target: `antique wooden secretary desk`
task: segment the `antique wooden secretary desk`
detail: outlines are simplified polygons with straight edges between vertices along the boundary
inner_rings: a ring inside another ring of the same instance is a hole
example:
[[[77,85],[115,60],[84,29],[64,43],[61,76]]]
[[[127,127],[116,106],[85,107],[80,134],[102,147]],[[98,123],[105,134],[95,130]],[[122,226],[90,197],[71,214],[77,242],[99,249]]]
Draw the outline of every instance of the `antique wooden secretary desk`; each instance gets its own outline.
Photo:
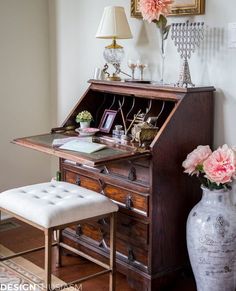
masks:
[[[51,133],[37,136],[15,139],[15,143],[60,157],[60,168],[62,180],[77,184],[103,194],[110,198],[119,205],[117,243],[117,267],[119,271],[126,275],[129,284],[137,290],[157,290],[159,286],[173,274],[182,268],[188,261],[185,238],[185,228],[187,216],[190,210],[200,197],[200,186],[183,174],[182,163],[188,153],[200,144],[212,144],[213,126],[213,87],[191,88],[161,87],[149,85],[91,80],[89,88],[76,105],[63,124],[62,128],[54,129]],[[158,116],[156,125],[159,129],[154,139],[148,148],[140,148],[137,143],[120,144],[114,141],[111,134],[101,133],[95,136],[96,141],[108,145],[105,149],[89,155],[84,153],[68,151],[52,147],[53,139],[76,134],[68,127],[75,125],[75,116],[82,110],[89,110],[94,117],[94,126],[98,127],[105,109],[113,109],[117,111],[116,119],[114,124],[122,124],[118,103],[122,105],[127,124],[140,109],[146,114],[145,118]],[[101,220],[85,224],[77,225],[64,231],[63,238],[72,245],[84,250],[95,257],[107,257],[109,248],[109,227],[107,221]]]

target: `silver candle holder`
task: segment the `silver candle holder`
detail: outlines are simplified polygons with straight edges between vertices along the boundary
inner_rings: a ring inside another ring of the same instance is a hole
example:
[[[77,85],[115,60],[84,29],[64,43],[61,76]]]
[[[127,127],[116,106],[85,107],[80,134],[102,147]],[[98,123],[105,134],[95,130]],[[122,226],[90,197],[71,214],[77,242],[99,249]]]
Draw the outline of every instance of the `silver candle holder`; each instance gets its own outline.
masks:
[[[179,80],[176,84],[176,86],[183,87],[192,87],[196,86],[192,83],[188,61],[190,58],[192,53],[194,53],[196,48],[200,46],[200,42],[204,37],[204,22],[197,22],[189,23],[189,20],[184,23],[173,23],[171,31],[171,37],[174,43],[177,48],[177,50],[180,54],[181,59],[183,59],[183,63],[179,78]]]

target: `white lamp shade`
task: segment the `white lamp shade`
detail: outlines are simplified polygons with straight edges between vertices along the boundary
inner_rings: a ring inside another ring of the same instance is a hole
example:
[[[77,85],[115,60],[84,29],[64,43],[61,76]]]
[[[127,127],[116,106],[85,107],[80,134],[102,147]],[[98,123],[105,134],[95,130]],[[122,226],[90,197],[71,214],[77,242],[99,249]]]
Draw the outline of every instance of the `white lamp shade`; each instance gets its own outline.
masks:
[[[123,39],[128,39],[132,38],[132,34],[128,23],[124,8],[122,7],[113,6],[109,6],[104,8],[104,10],[102,18],[100,23],[98,29],[96,36],[97,38],[112,39],[110,38]]]

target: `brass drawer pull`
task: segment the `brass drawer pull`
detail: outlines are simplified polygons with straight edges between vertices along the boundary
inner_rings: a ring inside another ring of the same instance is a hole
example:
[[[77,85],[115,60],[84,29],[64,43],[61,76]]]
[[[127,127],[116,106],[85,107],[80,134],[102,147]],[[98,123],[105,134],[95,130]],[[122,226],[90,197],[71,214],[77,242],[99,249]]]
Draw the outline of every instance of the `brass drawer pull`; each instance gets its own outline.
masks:
[[[76,185],[80,186],[81,184],[81,180],[79,176],[76,180]]]
[[[82,227],[81,225],[77,225],[76,229],[76,233],[79,237],[80,236],[83,234]]]
[[[98,224],[103,225],[103,226],[108,225],[108,222],[104,219],[106,218],[103,218],[98,220]]]
[[[137,178],[136,172],[136,168],[135,167],[131,167],[128,174],[128,180],[133,181],[135,181]]]
[[[132,196],[130,195],[129,194],[126,198],[125,203],[126,208],[130,210],[133,206]]]
[[[102,190],[104,190],[104,189],[106,185],[106,184],[102,179],[98,179],[100,185]]]
[[[128,261],[130,262],[134,262],[135,261],[135,257],[132,249],[128,249]]]

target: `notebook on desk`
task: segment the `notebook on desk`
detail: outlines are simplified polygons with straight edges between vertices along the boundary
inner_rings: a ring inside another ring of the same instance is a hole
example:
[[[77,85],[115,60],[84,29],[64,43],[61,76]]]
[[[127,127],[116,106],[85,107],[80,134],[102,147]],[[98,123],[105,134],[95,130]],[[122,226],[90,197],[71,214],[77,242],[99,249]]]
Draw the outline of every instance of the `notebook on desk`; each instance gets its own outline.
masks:
[[[72,137],[68,137],[60,138],[53,139],[52,146],[55,147],[59,147],[71,141],[83,141],[90,142],[91,144],[92,140],[92,137],[83,137],[76,136]]]
[[[84,141],[76,140],[74,140],[67,142],[58,148],[62,149],[74,151],[81,152],[89,154],[96,152],[106,147],[106,145],[97,143]]]

